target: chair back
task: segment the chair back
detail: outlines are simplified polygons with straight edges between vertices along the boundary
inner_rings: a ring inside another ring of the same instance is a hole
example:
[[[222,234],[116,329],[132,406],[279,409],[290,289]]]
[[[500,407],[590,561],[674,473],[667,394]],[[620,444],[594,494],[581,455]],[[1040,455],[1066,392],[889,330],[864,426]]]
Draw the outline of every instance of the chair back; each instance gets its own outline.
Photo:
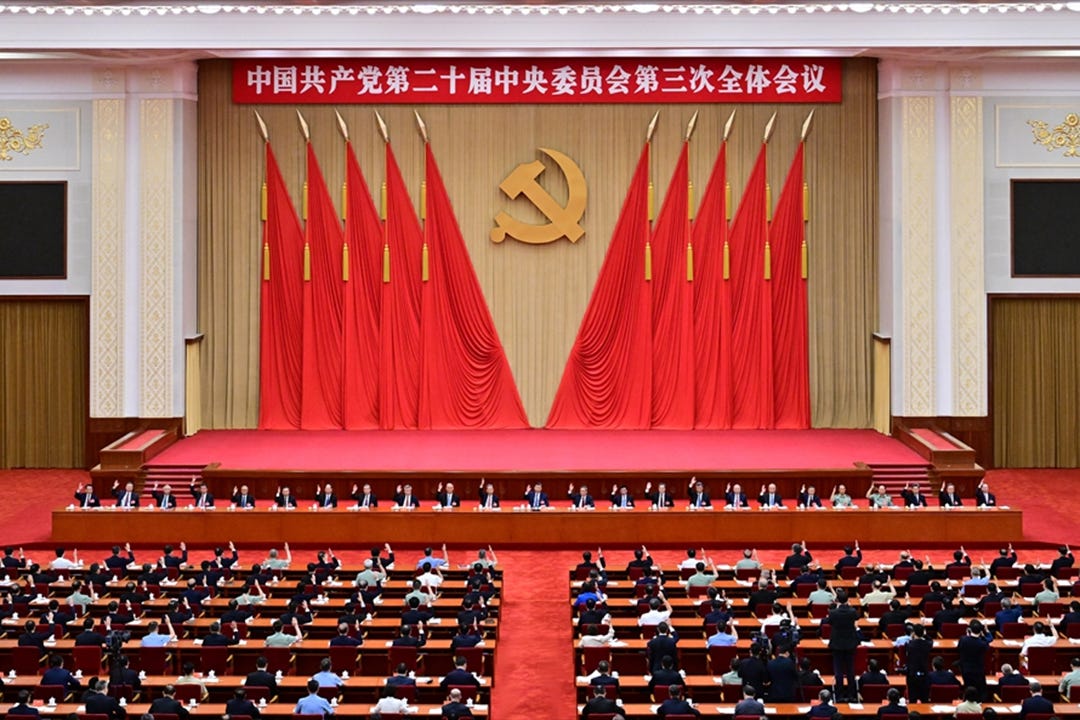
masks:
[[[856,580],[861,576],[863,569],[856,565],[846,565],[841,567],[840,574],[841,579],[848,580]]]
[[[704,596],[708,593],[709,586],[701,585],[697,585],[693,586],[689,586],[688,595],[691,598],[699,598]]]
[[[930,587],[927,583],[926,585],[912,585],[909,590],[908,594],[913,598],[921,598],[929,592]]]
[[[898,581],[906,581],[914,571],[914,567],[910,566],[896,567],[893,572],[893,578]]]
[[[1030,690],[1027,684],[1019,684],[1015,685],[998,685],[998,696],[1002,702],[1015,703],[1019,703],[1030,696]]]
[[[478,695],[479,688],[474,685],[451,685],[447,688],[449,692],[455,689],[460,690],[462,701],[464,702],[472,698],[475,702]],[[617,696],[617,688],[613,685],[605,686],[605,696],[608,692],[608,688],[615,690]]]
[[[143,646],[138,649],[137,656],[140,670],[144,671],[149,675],[156,675],[171,674],[172,670],[171,665],[171,656],[167,647],[151,647]]]
[[[110,683],[108,687],[108,694],[118,700],[123,699],[127,702],[133,701],[135,694],[133,686],[125,684],[112,684]]]
[[[416,685],[395,685],[393,688],[395,697],[406,700],[407,702],[411,703],[415,702],[417,690]]]
[[[42,656],[40,650],[35,646],[17,646],[12,649],[13,657],[13,668],[18,675],[36,675],[40,673]]]
[[[1056,650],[1053,646],[1042,647],[1038,646],[1032,646],[1027,648],[1028,654],[1028,670],[1031,675],[1050,674],[1054,674]]]
[[[392,674],[394,670],[400,663],[404,663],[410,671],[416,671],[419,660],[419,652],[417,647],[407,646],[390,646],[388,654],[388,674]]]
[[[1004,623],[1000,629],[1001,637],[1007,639],[1023,639],[1033,631],[1027,623],[1021,622],[1011,622],[1009,623]]]
[[[64,686],[50,685],[40,685],[32,688],[32,697],[36,700],[40,700],[47,703],[50,698],[55,700],[58,703],[64,703],[68,695],[68,691]]]
[[[341,697],[341,689],[336,686],[320,686],[317,691],[317,695],[329,701]]]
[[[102,649],[98,646],[75,646],[72,650],[72,655],[73,671],[81,670],[85,676],[92,676],[99,674],[102,669]]]
[[[958,639],[964,636],[967,629],[967,625],[963,623],[955,623],[948,622],[942,623],[941,630],[941,637],[947,639]]]
[[[262,654],[268,659],[268,671],[272,673],[281,672],[288,675],[294,660],[291,648],[287,647],[265,647]]]
[[[947,578],[951,580],[961,580],[970,577],[970,567],[966,565],[951,565],[946,568]]]
[[[175,699],[180,702],[186,704],[193,699],[197,702],[201,701],[202,697],[202,686],[195,683],[181,683],[175,685]]]
[[[950,703],[956,701],[960,696],[961,688],[957,685],[931,685],[929,694],[931,703]]]
[[[1080,685],[1074,684],[1069,686],[1068,702],[1073,704],[1080,703]]]
[[[870,704],[880,704],[885,698],[890,687],[888,684],[866,684],[860,686],[859,691],[863,703]]]
[[[208,672],[212,670],[219,675],[225,675],[230,674],[231,658],[231,649],[227,646],[202,646],[199,653],[201,662],[201,667],[203,672]]]
[[[329,647],[329,656],[331,661],[332,667],[339,671],[344,670],[352,673],[356,668],[359,655],[359,646],[338,645]]]
[[[270,688],[264,686],[244,685],[245,694],[247,699],[256,704],[261,700],[265,699],[269,702],[273,696]]]
[[[611,650],[607,647],[585,647],[580,649],[582,650],[582,674],[587,674],[593,672],[601,660],[611,662]]]
[[[467,663],[466,667],[472,672],[482,676],[485,670],[484,663],[484,648],[475,646],[466,648],[458,648],[455,652],[455,654],[465,658]]]
[[[719,676],[727,672],[730,668],[731,660],[737,656],[738,648],[735,646],[712,646],[707,649],[709,672],[715,676]]]

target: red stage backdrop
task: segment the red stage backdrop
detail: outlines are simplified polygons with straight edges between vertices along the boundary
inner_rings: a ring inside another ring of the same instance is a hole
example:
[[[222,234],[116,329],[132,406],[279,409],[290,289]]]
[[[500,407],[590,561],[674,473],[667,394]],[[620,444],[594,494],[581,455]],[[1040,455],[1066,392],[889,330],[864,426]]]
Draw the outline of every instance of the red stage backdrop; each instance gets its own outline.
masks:
[[[378,59],[292,59],[234,60],[233,65],[233,100],[237,103],[437,104],[460,103],[835,103],[841,102],[842,66],[840,59],[661,58],[647,59],[594,58]]]
[[[726,429],[731,427],[731,379],[732,333],[731,285],[728,275],[730,252],[728,244],[726,160],[726,142],[721,145],[706,187],[693,225],[692,236],[695,266],[694,297],[696,396],[696,413],[695,428]]]
[[[301,428],[309,430],[342,428],[342,404],[341,387],[342,365],[342,229],[311,144],[307,142],[307,216],[305,225],[303,327],[304,346],[303,352]]]
[[[346,161],[345,240],[348,251],[343,259],[345,288],[343,302],[343,423],[347,430],[379,428],[378,379],[380,375],[380,313],[382,289],[382,225],[351,144],[346,142]]]
[[[260,429],[299,429],[301,420],[301,406],[303,258],[303,233],[270,145],[266,142],[266,189],[260,317],[260,392],[259,425]]]
[[[803,172],[804,144],[800,143],[783,188],[770,229],[770,243],[773,262],[773,310],[775,427],[787,429],[801,429],[810,427],[808,355],[808,316],[806,250],[804,243]]]
[[[419,410],[419,427],[425,429],[482,428],[527,428],[528,421],[505,354],[481,289],[430,146],[426,144],[426,208],[424,224],[427,273],[423,283],[421,324],[422,332],[422,369]]]
[[[652,353],[651,324],[651,284],[646,276],[649,269],[646,246],[649,239],[648,184],[649,146],[648,142],[641,154],[595,286],[569,357],[547,421],[547,427],[567,429],[593,428],[648,429],[651,424]]]
[[[689,142],[684,142],[652,235],[652,346],[653,352],[652,427],[690,430],[694,425],[695,383],[693,293],[693,255],[690,240],[688,158]]]

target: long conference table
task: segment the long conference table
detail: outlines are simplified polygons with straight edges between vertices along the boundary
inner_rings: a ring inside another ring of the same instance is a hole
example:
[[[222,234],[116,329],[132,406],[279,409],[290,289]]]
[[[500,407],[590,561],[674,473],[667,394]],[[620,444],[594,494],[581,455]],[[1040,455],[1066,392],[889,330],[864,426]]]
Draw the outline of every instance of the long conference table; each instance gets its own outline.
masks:
[[[1014,509],[867,509],[691,510],[678,508],[653,511],[648,509],[575,511],[568,508],[552,508],[534,511],[517,506],[481,511],[473,505],[439,511],[429,506],[412,510],[315,509],[309,505],[287,511],[260,507],[248,510],[183,508],[166,511],[150,509],[62,509],[53,511],[52,541],[68,544],[99,544],[121,540],[137,543],[163,543],[181,540],[232,541],[239,543],[381,543],[386,542],[428,544],[440,541],[534,547],[578,545],[731,543],[799,542],[842,544],[857,538],[863,545],[919,542],[951,545],[978,542],[1004,543],[1022,538],[1022,513]]]

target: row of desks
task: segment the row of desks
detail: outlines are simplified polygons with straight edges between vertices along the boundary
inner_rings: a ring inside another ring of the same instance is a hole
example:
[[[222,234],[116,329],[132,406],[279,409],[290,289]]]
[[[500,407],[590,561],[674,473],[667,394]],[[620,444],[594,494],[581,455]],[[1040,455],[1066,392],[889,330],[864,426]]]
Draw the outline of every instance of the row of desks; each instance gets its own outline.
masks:
[[[345,509],[280,511],[257,509],[245,511],[112,511],[54,510],[52,521],[52,540],[61,544],[98,543],[107,538],[138,543],[174,543],[178,538],[228,540],[240,543],[317,543],[324,546],[348,537],[351,543],[380,544],[388,541],[426,545],[441,541],[481,545],[542,547],[566,545],[568,539],[585,546],[605,545],[677,544],[696,547],[706,540],[710,545],[806,541],[814,545],[847,543],[857,536],[863,544],[905,544],[915,536],[953,545],[976,542],[1008,542],[1022,537],[1022,518],[1019,510],[962,508],[950,510],[930,508],[917,511],[853,509],[848,510],[696,511],[676,509],[653,512],[649,510],[577,512],[561,508],[532,512],[505,508],[501,511],[433,510],[353,512]]]

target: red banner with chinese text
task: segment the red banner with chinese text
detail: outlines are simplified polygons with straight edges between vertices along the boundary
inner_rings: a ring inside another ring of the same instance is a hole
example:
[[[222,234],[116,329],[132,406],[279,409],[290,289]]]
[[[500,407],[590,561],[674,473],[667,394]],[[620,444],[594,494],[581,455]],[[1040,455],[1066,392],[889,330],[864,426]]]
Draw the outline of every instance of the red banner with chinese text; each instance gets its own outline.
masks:
[[[614,103],[834,103],[842,101],[842,63],[836,58],[751,59],[747,58],[608,58],[362,59],[280,59],[236,60],[233,64],[233,99],[235,103],[336,104],[375,103],[379,104]]]

